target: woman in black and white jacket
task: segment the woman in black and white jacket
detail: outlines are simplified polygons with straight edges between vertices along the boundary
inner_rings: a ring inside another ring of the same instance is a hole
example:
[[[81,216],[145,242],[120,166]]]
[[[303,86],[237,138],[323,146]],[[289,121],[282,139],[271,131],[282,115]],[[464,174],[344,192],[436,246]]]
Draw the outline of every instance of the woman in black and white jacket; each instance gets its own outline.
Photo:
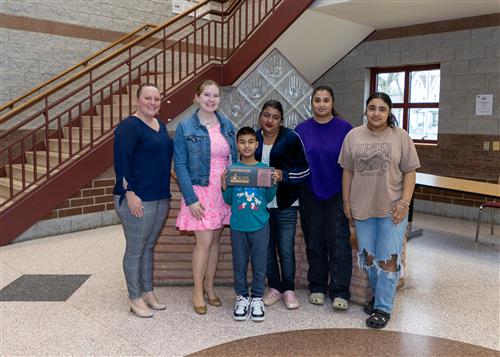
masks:
[[[295,293],[295,255],[294,250],[298,203],[298,187],[293,187],[304,181],[309,174],[309,167],[301,139],[294,130],[282,126],[283,116],[283,109],[281,103],[271,99],[264,104],[259,119],[260,129],[256,132],[259,144],[255,154],[256,159],[265,163],[275,168],[279,176],[278,186],[275,199],[267,206],[271,216],[269,220],[270,230],[270,237],[267,264],[267,276],[269,289],[264,298],[264,304],[269,306],[283,299],[287,309],[295,309],[299,307],[299,303]]]

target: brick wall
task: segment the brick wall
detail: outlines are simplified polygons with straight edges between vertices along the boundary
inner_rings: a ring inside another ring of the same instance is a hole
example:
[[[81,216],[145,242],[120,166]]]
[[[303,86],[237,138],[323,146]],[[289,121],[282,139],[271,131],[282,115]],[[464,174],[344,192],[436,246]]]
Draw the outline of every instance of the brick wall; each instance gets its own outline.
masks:
[[[449,176],[488,182],[497,183],[500,173],[500,151],[484,150],[483,143],[488,142],[491,149],[492,142],[500,140],[499,135],[483,134],[439,134],[439,145],[417,145],[417,149],[422,167],[418,170],[421,172],[445,176]]]
[[[112,193],[114,188],[115,182],[113,168],[110,168],[83,187],[77,192],[63,203],[44,217],[43,220],[75,216],[83,214],[101,212],[110,210],[114,210],[113,197]]]
[[[181,195],[177,183],[173,181],[171,185],[172,195],[171,208],[157,244],[154,257],[154,285],[193,285],[191,259],[195,241],[192,233],[180,231],[175,228],[175,220],[179,212]],[[353,272],[350,289],[352,302],[363,303],[371,298],[371,290],[365,273],[359,270],[357,262],[357,244],[354,237],[350,237],[353,247]],[[233,279],[231,246],[228,227],[223,232],[221,237],[219,263],[216,278],[216,284],[232,285]],[[307,288],[307,274],[308,266],[305,245],[302,231],[298,223],[295,244],[296,268],[296,287],[301,288]],[[406,244],[405,246],[402,261],[406,268]],[[400,282],[401,287],[404,283],[404,277]],[[248,275],[251,282],[251,270]]]

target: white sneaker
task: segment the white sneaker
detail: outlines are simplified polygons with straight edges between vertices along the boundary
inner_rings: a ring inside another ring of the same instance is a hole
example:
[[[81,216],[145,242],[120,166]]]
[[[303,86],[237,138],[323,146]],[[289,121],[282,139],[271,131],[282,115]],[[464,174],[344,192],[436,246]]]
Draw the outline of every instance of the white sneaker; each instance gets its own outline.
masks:
[[[251,317],[252,321],[254,321],[259,322],[264,320],[265,318],[265,307],[262,298],[260,298],[254,297],[256,298],[252,298],[250,310],[251,312]]]
[[[249,310],[250,304],[250,302],[248,297],[243,297],[245,296],[238,295],[236,298],[233,315],[234,320],[240,321],[244,321],[248,318],[250,309]]]

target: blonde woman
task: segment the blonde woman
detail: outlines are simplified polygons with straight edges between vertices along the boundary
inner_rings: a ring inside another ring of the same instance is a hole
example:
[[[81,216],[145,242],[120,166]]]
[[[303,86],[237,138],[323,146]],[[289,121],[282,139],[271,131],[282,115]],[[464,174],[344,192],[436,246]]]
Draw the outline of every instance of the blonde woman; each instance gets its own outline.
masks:
[[[221,302],[214,290],[214,283],[219,254],[219,240],[225,224],[229,224],[230,208],[223,200],[221,189],[221,176],[228,164],[237,161],[237,156],[234,127],[228,118],[217,112],[220,102],[220,87],[215,81],[205,80],[197,88],[194,100],[200,106],[191,116],[179,124],[176,131],[174,150],[175,170],[182,195],[181,209],[175,225],[180,229],[194,232],[196,242],[192,259],[194,289],[192,298],[194,311],[199,314],[205,314],[208,310],[203,296],[206,295],[209,305],[220,306]]]
[[[130,309],[139,317],[153,317],[153,310],[162,310],[167,307],[159,302],[153,291],[153,250],[170,207],[170,171],[173,152],[173,143],[164,124],[154,117],[160,109],[160,93],[157,87],[152,84],[142,84],[137,91],[137,111],[122,121],[115,131],[114,152],[114,166],[116,174],[116,183],[114,191],[115,209],[122,223],[126,241],[126,246],[123,262],[123,267],[127,285]]]

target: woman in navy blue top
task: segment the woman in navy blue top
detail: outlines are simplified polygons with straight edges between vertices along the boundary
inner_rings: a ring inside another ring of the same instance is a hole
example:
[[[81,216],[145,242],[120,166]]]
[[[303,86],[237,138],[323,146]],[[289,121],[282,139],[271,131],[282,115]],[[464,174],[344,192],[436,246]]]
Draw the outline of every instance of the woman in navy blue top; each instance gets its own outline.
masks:
[[[126,246],[123,262],[123,266],[129,297],[129,308],[139,317],[153,317],[153,310],[162,310],[167,307],[159,302],[153,291],[153,250],[170,207],[170,174],[173,151],[173,141],[169,136],[165,125],[154,117],[160,109],[160,92],[153,84],[142,84],[137,91],[137,111],[123,120],[115,130],[114,153],[114,165],[116,176],[116,184],[114,190],[115,209],[122,223],[126,240]]]

